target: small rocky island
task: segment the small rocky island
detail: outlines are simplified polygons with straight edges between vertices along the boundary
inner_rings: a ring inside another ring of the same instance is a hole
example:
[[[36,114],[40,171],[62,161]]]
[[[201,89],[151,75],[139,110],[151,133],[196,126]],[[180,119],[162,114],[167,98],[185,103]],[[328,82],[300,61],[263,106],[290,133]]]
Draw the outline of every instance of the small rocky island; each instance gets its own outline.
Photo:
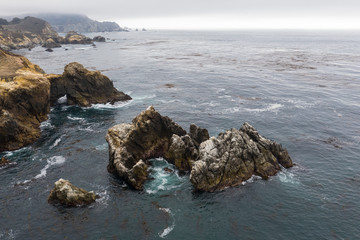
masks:
[[[86,69],[80,64],[75,62],[67,65],[62,75],[50,74],[45,74],[43,70],[38,66],[33,64],[26,58],[0,49],[0,152],[18,149],[32,143],[40,137],[40,131],[39,127],[41,122],[46,120],[50,109],[50,105],[56,104],[57,99],[66,95],[68,105],[90,106],[91,104],[102,103],[114,103],[118,101],[123,101],[130,100],[131,97],[115,89],[110,79],[103,75],[98,71],[90,71]]]
[[[108,171],[117,175],[122,178],[131,186],[137,190],[141,190],[148,177],[149,159],[159,157],[163,157],[182,171],[191,171],[190,179],[196,190],[211,192],[240,184],[254,175],[261,176],[264,180],[281,170],[281,166],[288,168],[294,166],[287,151],[281,145],[258,134],[255,128],[245,122],[240,129],[232,129],[220,134],[217,138],[213,137],[209,138],[208,130],[191,125],[189,133],[168,117],[161,115],[151,106],[133,119],[131,123],[116,125],[109,129],[106,138],[109,145],[109,158]]]

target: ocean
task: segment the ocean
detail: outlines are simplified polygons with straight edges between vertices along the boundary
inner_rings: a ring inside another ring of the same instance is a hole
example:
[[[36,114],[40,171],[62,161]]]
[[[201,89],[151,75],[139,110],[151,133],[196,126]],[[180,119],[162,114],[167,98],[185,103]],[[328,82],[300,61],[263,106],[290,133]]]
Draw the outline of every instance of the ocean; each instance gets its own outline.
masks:
[[[106,43],[96,43],[96,47],[85,45],[65,45],[51,53],[40,47],[15,51],[50,73],[62,73],[65,65],[76,60],[90,70],[99,70],[113,81],[116,88],[130,95],[134,100],[113,105],[99,104],[86,108],[61,105],[52,108],[48,120],[41,125],[41,138],[33,144],[20,150],[0,153],[17,165],[0,169],[0,239],[256,239],[360,239],[360,32],[334,31],[238,31],[228,32],[184,31],[140,31],[127,32],[99,33],[108,39]],[[296,165],[266,180],[253,177],[239,186],[212,193],[196,193],[189,181],[189,174],[165,173],[164,167],[175,168],[163,159],[154,159],[144,191],[133,191],[120,179],[107,172],[108,148],[105,137],[108,128],[116,124],[129,122],[150,105],[188,130],[191,123],[208,129],[211,136],[231,128],[240,128],[244,122],[249,122],[264,136],[280,143],[286,148]],[[85,207],[67,208],[47,204],[47,198],[54,184],[60,177],[69,180],[76,186],[95,192],[101,196],[94,204]]]

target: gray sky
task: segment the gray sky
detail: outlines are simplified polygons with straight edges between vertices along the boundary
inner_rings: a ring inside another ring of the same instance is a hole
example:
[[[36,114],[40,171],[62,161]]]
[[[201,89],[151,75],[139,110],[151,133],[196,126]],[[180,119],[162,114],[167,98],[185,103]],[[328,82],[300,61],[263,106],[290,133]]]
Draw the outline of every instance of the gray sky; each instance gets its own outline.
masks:
[[[160,28],[263,28],[360,28],[360,0],[176,0],[99,0],[95,1],[83,0],[62,0],[58,1],[44,0],[0,0],[0,16],[30,13],[44,13],[48,12],[69,13],[78,13],[85,14],[96,20],[109,20],[116,21],[122,26],[137,27]]]

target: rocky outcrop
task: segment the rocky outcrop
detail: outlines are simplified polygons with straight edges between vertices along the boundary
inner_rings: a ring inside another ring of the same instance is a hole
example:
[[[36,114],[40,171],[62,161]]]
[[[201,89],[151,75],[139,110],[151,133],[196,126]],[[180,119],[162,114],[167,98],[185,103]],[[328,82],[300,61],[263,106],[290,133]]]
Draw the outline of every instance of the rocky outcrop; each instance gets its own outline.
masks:
[[[211,192],[240,184],[254,175],[258,175],[265,179],[281,170],[281,166],[287,168],[293,165],[292,161],[287,151],[279,144],[263,137],[250,125],[246,122],[239,130],[232,129],[220,134],[217,138],[213,137],[209,138],[208,131],[191,124],[189,134],[169,118],[161,116],[152,106],[134,118],[131,124],[119,124],[109,129],[106,138],[109,145],[109,162],[108,169],[110,173],[115,173],[137,190],[141,190],[148,176],[147,170],[149,166],[148,159],[152,158],[163,157],[169,162],[175,165],[179,171],[191,171],[190,179],[196,190]]]
[[[132,123],[128,124],[121,124],[114,126],[107,131],[106,139],[109,145],[109,162],[108,169],[110,173],[115,173],[122,178],[129,184],[136,189],[141,190],[148,175],[147,170],[148,166],[147,159],[165,156],[165,155],[169,148],[171,139],[174,134],[178,136],[183,136],[187,133],[180,126],[167,117],[161,116],[153,107],[149,107],[133,119]]]
[[[293,165],[292,161],[287,152],[280,144],[265,138],[259,135],[255,128],[246,123],[239,130],[232,129],[220,134],[217,138],[213,137],[206,141],[201,143],[199,151],[199,158],[193,165],[190,176],[190,180],[196,189],[202,191],[207,191],[211,192],[217,190],[221,190],[227,187],[239,185],[244,181],[248,179],[253,175],[258,175],[265,179],[276,174],[281,169],[281,165],[287,168]]]
[[[16,18],[12,21],[7,23],[0,26],[0,48],[7,50],[25,48],[32,48],[37,45],[41,45],[46,43],[50,39],[55,43],[59,44],[62,40],[62,37],[59,36],[46,21],[37,18],[31,17],[25,17],[24,19],[20,19]]]
[[[51,95],[51,104],[54,105],[59,98],[65,95],[67,96],[67,105],[77,105],[86,107],[92,104],[103,103],[110,103],[112,104],[118,101],[123,101],[130,100],[131,97],[117,90],[113,85],[112,81],[107,77],[103,75],[98,71],[90,71],[86,69],[79,63],[74,62],[65,66],[64,73],[61,75],[49,75],[47,76],[51,84],[50,97]]]
[[[105,37],[101,36],[95,36],[93,39],[94,42],[105,42],[106,41]]]
[[[87,37],[84,35],[78,33],[74,31],[71,31],[66,34],[66,35],[63,42],[65,44],[93,44],[93,42],[91,38]]]
[[[61,47],[61,45],[53,40],[54,39],[49,38],[49,40],[48,38],[42,46],[43,47],[49,49],[53,48],[57,48]]]
[[[39,66],[33,64],[24,57],[7,52],[0,49],[0,152],[10,150],[15,150],[34,142],[40,135],[39,127],[41,122],[47,119],[47,115],[50,109],[50,83]]]
[[[89,192],[81,188],[79,188],[71,184],[68,180],[60,179],[56,182],[55,181],[54,187],[50,193],[49,197],[48,198],[48,202],[52,204],[60,204],[69,207],[73,207],[85,205],[88,205],[95,202],[98,197],[93,191]]]

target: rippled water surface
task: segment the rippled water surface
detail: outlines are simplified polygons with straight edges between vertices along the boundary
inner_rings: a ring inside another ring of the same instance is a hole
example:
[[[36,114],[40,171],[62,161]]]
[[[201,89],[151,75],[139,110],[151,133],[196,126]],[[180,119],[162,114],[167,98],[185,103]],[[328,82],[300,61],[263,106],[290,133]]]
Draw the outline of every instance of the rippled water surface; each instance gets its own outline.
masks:
[[[0,239],[269,239],[359,239],[360,190],[360,33],[342,32],[191,32],[149,31],[124,33],[101,33],[109,40],[105,43],[96,43],[96,47],[81,45],[64,46],[49,53],[40,48],[17,51],[40,66],[48,73],[61,73],[68,62],[76,61],[93,70],[99,70],[113,80],[116,87],[133,97],[132,101],[114,105],[97,105],[87,108],[60,106],[52,108],[48,121],[42,123],[42,138],[32,145],[17,151],[1,153],[17,165],[0,170]],[[108,128],[118,123],[128,122],[151,104],[163,115],[167,115],[186,129],[193,123],[208,129],[212,136],[232,127],[239,128],[245,120],[256,127],[262,135],[281,143],[287,148],[297,166],[282,172],[266,181],[254,177],[240,186],[213,193],[195,193],[187,175],[181,175],[170,165],[162,159],[154,159],[150,178],[142,192],[130,190],[125,183],[107,172],[108,148],[104,137]],[[60,178],[68,179],[77,186],[94,191],[102,197],[89,207],[69,208],[49,205],[46,200],[53,185]],[[164,166],[176,171],[170,172],[163,171]]]

